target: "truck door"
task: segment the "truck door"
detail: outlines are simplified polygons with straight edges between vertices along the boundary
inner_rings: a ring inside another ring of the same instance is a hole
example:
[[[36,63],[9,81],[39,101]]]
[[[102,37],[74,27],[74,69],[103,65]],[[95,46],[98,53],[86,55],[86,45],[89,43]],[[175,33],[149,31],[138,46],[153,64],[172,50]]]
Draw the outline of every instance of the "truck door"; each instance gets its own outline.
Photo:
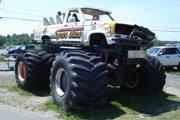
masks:
[[[68,16],[67,22],[64,26],[66,27],[68,34],[68,39],[71,41],[81,41],[82,39],[82,33],[84,28],[83,27],[83,21],[80,14],[77,12],[78,13],[72,12],[70,10],[69,14],[69,18]]]
[[[170,48],[170,52],[169,56],[170,60],[170,64],[173,66],[175,66],[179,64],[180,56],[179,50],[176,48]]]
[[[159,55],[157,57],[159,60],[163,65],[164,66],[170,66],[170,61],[169,52],[169,48],[163,48],[159,53]]]

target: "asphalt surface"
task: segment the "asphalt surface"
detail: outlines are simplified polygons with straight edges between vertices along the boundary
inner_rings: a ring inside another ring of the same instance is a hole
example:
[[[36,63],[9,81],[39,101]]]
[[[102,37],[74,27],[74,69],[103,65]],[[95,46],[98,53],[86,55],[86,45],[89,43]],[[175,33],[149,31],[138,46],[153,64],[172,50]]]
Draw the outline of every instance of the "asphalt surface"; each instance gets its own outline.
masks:
[[[16,108],[11,106],[5,105],[0,104],[0,120],[58,120],[57,118],[51,117],[46,117],[34,112],[30,112],[25,110],[19,109],[21,108]]]
[[[7,52],[5,49],[4,50],[0,50],[0,55],[5,55]]]

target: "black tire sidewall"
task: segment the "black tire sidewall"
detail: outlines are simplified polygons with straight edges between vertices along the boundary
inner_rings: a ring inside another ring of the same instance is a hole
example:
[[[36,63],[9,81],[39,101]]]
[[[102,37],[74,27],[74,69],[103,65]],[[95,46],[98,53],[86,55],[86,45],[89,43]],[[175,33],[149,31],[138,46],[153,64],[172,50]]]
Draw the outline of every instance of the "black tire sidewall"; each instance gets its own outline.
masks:
[[[71,89],[70,91],[71,85],[71,75],[70,70],[68,64],[65,59],[64,59],[60,57],[59,57],[54,61],[53,66],[54,66],[51,71],[51,75],[50,79],[51,87],[50,85],[51,91],[51,93],[53,97],[54,101],[57,105],[62,106],[65,104],[69,104],[67,103],[63,103],[66,101],[67,101],[70,95]],[[58,70],[58,69],[62,68],[63,68],[67,74],[67,84],[66,88],[67,87],[64,95],[63,96],[59,96],[57,93],[55,86],[56,82],[55,84],[55,77]]]
[[[137,69],[138,77],[139,75],[139,83],[134,88],[130,88],[125,85],[126,84],[121,85],[121,89],[124,91],[126,91],[135,94],[147,94],[156,92],[162,90],[164,85],[165,85],[165,79],[166,77],[165,72],[163,68],[161,63],[154,57],[150,56],[148,56],[143,60],[145,61],[141,64],[140,68]]]
[[[33,90],[41,90],[45,88],[46,87],[45,84],[47,82],[43,80],[45,80],[44,77],[47,77],[43,75],[45,74],[44,71],[46,66],[43,65],[42,60],[41,50],[37,50],[35,49],[33,50],[28,50],[22,51],[22,53],[16,58],[15,65],[15,76],[18,86],[25,90],[29,91],[30,93]],[[23,62],[25,69],[25,76],[24,80],[20,80],[18,68],[20,62]],[[44,52],[43,53],[44,55]],[[47,86],[48,88],[48,85]]]
[[[180,72],[180,61],[177,67]]]
[[[164,85],[165,85],[165,77],[166,79],[165,71],[162,65],[159,61],[159,60],[152,56],[147,56],[145,59],[144,64],[143,62],[142,68],[141,66],[139,71],[140,81],[140,86],[138,88],[141,94],[145,94],[154,93],[158,91],[161,91],[162,90]]]
[[[28,84],[26,78],[22,81],[22,79],[21,81],[19,77],[18,66],[21,61],[22,63],[23,61],[23,65],[24,63],[26,74],[25,72],[26,75],[24,76],[27,76],[28,69],[27,64],[27,62],[24,56],[25,55],[20,54],[16,59],[15,66],[15,75],[16,81],[17,83],[20,87],[25,89],[27,84]]]
[[[108,91],[107,85],[109,82],[107,79],[107,71],[105,68],[105,64],[101,62],[101,58],[96,56],[87,54],[83,51],[62,51],[64,52],[60,52],[53,63],[51,70],[50,82],[51,94],[55,103],[56,104],[68,110],[75,109],[86,109],[90,107],[100,106],[104,103],[107,98],[107,89]],[[61,85],[66,86],[65,90],[63,90],[64,94],[59,95],[57,89],[63,89],[61,88],[57,88],[56,84],[56,77],[61,77],[59,78],[61,79],[57,78],[59,80],[58,87],[62,87]],[[65,73],[66,71],[66,78],[60,78],[63,76],[58,76],[64,71]],[[57,73],[56,72],[61,69],[62,70]]]

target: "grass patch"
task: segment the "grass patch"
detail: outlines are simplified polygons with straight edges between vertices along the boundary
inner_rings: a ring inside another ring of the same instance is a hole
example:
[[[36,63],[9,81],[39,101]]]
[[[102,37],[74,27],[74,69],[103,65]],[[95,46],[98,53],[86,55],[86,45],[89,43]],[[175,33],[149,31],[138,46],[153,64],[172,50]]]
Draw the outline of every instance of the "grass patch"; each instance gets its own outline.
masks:
[[[5,49],[7,47],[3,46],[0,46],[0,49]]]
[[[165,71],[167,72],[166,73],[172,74],[180,76],[180,71],[177,69],[169,69]]]
[[[168,73],[167,71],[167,73],[180,76],[180,72],[169,71]]]
[[[9,89],[13,87],[11,86],[14,86],[16,84],[14,79],[8,79],[10,78],[6,79],[2,78],[4,79],[0,79],[0,88],[4,88]]]
[[[35,47],[35,49],[41,49],[41,44],[36,44]]]
[[[59,107],[55,105],[51,97],[44,103],[40,104],[36,106],[38,110],[45,111],[53,111],[57,114],[60,119],[66,120],[83,120],[81,119],[96,120],[114,119],[137,120],[141,119],[143,120],[147,118],[151,118],[154,120],[164,120],[168,119],[179,120],[180,116],[180,97],[175,96],[164,92],[159,92],[155,94],[152,94],[144,96],[136,96],[126,93],[122,92],[119,87],[114,87],[116,88],[110,88],[110,90],[108,93],[108,98],[106,102],[103,106],[95,108],[91,108],[86,110],[80,110],[68,111],[63,108],[64,107]],[[6,88],[10,91],[14,91],[18,93],[23,96],[36,96],[34,95],[41,96],[49,96],[50,91],[48,90],[35,90],[31,92],[24,91],[23,89],[19,88],[16,84],[9,80],[9,81],[5,80],[1,80],[0,83],[0,87]]]
[[[39,106],[40,110],[45,111],[50,111],[50,110],[58,113],[59,111],[59,107],[56,105],[54,103],[52,99],[52,98],[48,100],[44,103],[40,105]]]
[[[49,96],[50,95],[50,91],[46,89],[47,90],[33,90],[30,92],[29,92],[25,90],[24,90],[17,85],[13,85],[15,86],[8,87],[9,92],[10,91],[14,91],[19,93],[20,95],[25,96],[34,96],[32,95],[36,96],[34,95],[39,96],[43,96],[41,97],[45,96]]]
[[[33,96],[33,94],[18,87],[18,85],[15,85],[7,89],[10,91],[14,91],[19,93],[20,95],[25,96]]]
[[[41,106],[45,106],[41,108],[46,111],[50,110],[54,111],[59,114],[59,118],[63,119],[74,120],[78,120],[85,119],[91,120],[118,119],[123,119],[128,120],[137,119],[143,119],[148,117],[159,120],[163,120],[166,118],[176,118],[180,117],[180,98],[176,96],[168,94],[164,92],[159,92],[155,94],[143,96],[137,96],[131,95],[127,93],[123,93],[119,88],[113,88],[115,89],[111,89],[108,95],[108,99],[106,103],[102,106],[97,108],[93,108],[86,110],[82,110],[68,111],[62,108],[55,105],[52,99],[49,100]],[[175,116],[177,115],[178,117]]]

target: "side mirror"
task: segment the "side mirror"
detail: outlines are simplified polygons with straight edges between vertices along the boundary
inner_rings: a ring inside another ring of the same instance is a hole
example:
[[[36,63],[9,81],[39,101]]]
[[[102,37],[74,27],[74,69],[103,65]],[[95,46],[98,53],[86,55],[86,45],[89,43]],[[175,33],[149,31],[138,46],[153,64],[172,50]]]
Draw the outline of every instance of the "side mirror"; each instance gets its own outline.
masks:
[[[24,50],[25,50],[25,46],[23,46],[19,49]]]
[[[161,52],[157,54],[159,55],[157,56],[161,56],[162,54],[162,52]]]
[[[59,12],[56,13],[60,16],[62,15],[61,11],[60,10]]]

